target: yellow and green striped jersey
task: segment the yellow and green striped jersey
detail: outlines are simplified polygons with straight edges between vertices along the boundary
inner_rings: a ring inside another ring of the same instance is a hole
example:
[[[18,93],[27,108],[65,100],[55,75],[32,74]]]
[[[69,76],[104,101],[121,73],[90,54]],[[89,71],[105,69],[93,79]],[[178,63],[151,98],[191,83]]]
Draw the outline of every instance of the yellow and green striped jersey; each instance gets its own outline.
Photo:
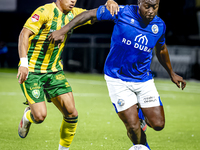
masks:
[[[34,33],[30,38],[29,36],[29,45],[27,54],[29,63],[29,72],[44,73],[55,72],[63,69],[63,66],[61,62],[61,54],[65,45],[65,44],[67,37],[71,34],[66,34],[64,42],[59,47],[53,43],[51,43],[48,39],[48,37],[53,31],[58,30],[62,27],[67,24],[77,15],[87,10],[79,8],[74,7],[69,13],[65,15],[64,13],[59,10],[55,3],[50,3],[52,4],[47,4],[36,9],[31,16],[26,22],[24,26],[24,27],[29,29],[30,30]],[[90,21],[85,24],[91,24],[91,22]]]

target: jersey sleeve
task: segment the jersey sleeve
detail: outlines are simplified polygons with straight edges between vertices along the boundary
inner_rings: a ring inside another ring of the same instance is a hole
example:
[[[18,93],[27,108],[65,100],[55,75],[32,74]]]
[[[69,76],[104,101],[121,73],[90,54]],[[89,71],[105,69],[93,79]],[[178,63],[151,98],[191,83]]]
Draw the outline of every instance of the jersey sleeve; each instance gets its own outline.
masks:
[[[97,20],[102,21],[103,20],[107,20],[114,21],[115,19],[115,14],[113,17],[108,10],[105,5],[100,6],[97,10],[97,13],[96,14]]]
[[[165,43],[165,38],[166,26],[164,22],[163,24],[163,32],[161,36],[158,41],[158,42],[162,47]]]
[[[74,17],[75,17],[85,11],[88,11],[85,9],[75,7],[73,10]]]
[[[105,5],[103,5],[99,7],[96,14],[97,20],[102,21],[104,20],[113,21],[116,23],[117,20],[120,15],[120,13],[121,15],[124,9],[124,6],[123,5],[119,5],[119,10],[118,15],[114,15],[114,16],[111,15],[109,10],[107,9]]]
[[[32,31],[32,32],[37,33],[38,33],[42,25],[46,22],[47,22],[47,18],[48,19],[45,14],[49,14],[44,12],[47,10],[43,7],[45,6],[40,6],[42,7],[37,8],[29,18],[26,22],[24,26],[25,27]]]

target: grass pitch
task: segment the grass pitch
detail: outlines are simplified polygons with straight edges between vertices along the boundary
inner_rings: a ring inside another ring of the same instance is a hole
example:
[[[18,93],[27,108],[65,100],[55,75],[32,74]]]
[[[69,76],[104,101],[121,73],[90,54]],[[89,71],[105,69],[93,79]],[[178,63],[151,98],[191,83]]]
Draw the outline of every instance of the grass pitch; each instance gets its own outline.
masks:
[[[71,146],[70,150],[128,150],[132,145],[132,144],[126,135],[125,127],[116,114],[110,100],[103,75],[87,74],[66,73],[66,76],[72,87],[75,99],[76,107],[79,113],[79,120],[77,132]],[[163,102],[166,116],[166,125],[164,130],[157,132],[148,127],[146,134],[148,142],[152,150],[200,150],[200,82],[193,82],[187,81],[186,89],[183,91],[177,88],[169,79],[165,80],[155,79],[156,86]],[[48,114],[46,119],[42,124],[38,125],[32,124],[28,135],[25,139],[21,139],[18,135],[17,129],[25,107],[22,103],[26,100],[22,94],[20,87],[16,78],[17,70],[5,69],[0,69],[0,132],[0,150],[58,150],[59,134],[59,129],[61,124],[62,116],[53,104],[47,102],[47,108]]]

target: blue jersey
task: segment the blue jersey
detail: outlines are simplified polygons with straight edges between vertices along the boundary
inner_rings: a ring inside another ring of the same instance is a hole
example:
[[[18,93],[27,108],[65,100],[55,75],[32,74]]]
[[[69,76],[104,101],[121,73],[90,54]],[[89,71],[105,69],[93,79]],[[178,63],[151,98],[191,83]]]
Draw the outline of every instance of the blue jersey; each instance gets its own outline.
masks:
[[[140,15],[138,10],[138,6],[134,5],[128,5],[124,6],[120,6],[120,10],[118,13],[118,15],[112,16],[105,6],[100,6],[97,11],[97,20],[111,20],[115,23],[112,35],[111,42],[110,51],[107,57],[104,68],[104,73],[109,76],[115,78],[119,78],[124,81],[135,82],[144,82],[148,80],[153,78],[150,68],[151,61],[152,57],[152,53],[153,49],[156,44],[160,44],[162,47],[165,43],[165,36],[164,36],[166,28],[165,24],[159,16],[155,16],[153,20],[147,25],[143,21]]]

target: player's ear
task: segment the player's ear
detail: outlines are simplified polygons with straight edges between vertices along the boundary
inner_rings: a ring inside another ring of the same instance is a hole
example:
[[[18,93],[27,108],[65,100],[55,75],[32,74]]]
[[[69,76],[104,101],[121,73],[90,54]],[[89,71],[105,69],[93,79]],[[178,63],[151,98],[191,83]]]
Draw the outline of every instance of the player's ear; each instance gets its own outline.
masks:
[[[140,6],[141,2],[141,0],[138,0],[138,6]]]

